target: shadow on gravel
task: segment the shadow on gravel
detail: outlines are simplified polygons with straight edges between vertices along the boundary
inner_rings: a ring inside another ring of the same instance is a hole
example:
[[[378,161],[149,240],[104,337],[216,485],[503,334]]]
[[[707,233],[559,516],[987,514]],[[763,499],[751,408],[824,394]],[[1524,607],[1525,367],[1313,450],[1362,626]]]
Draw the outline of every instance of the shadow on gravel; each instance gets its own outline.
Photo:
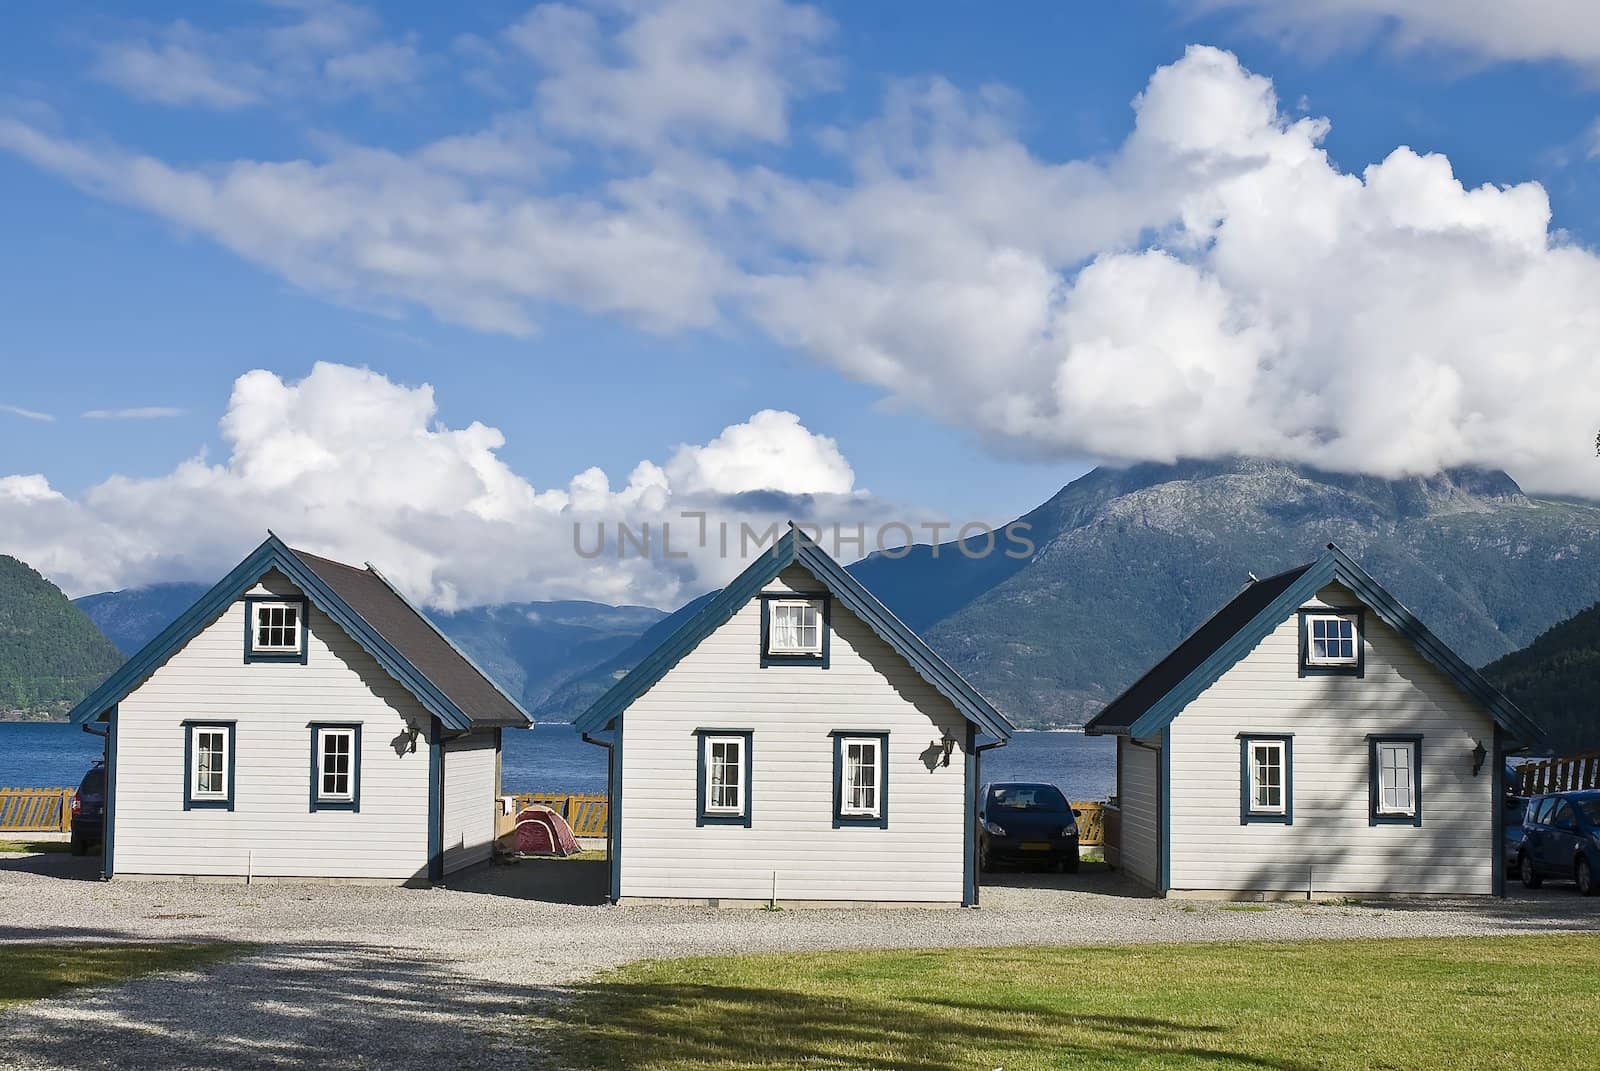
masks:
[[[1086,893],[1112,897],[1146,899],[1154,897],[1152,891],[1099,861],[1081,861],[1079,872],[1058,874],[997,865],[981,874],[981,890],[991,888],[1024,889],[1036,889]]]
[[[22,873],[75,881],[101,881],[101,859],[98,854],[76,857],[64,852],[51,852],[28,855],[0,855],[0,872]]]
[[[471,1068],[476,1071],[529,1067],[527,1004],[534,991],[468,979],[422,957],[364,947],[333,944],[274,948],[197,970],[141,979],[111,988],[80,990],[65,998],[12,1008],[0,1044],[0,1066],[83,1069],[89,1071],[142,1071],[146,1069],[225,1068],[235,1071],[271,1068]]]
[[[445,884],[450,890],[567,905],[594,906],[606,903],[608,892],[608,863],[604,860],[573,860],[528,858],[502,865],[478,866],[469,871],[449,877]]]
[[[1361,907],[1385,911],[1467,916],[1507,932],[1546,932],[1565,929],[1600,932],[1600,898],[1588,898],[1578,895],[1573,887],[1556,885],[1538,890],[1508,889],[1508,897],[1408,898],[1356,900]]]

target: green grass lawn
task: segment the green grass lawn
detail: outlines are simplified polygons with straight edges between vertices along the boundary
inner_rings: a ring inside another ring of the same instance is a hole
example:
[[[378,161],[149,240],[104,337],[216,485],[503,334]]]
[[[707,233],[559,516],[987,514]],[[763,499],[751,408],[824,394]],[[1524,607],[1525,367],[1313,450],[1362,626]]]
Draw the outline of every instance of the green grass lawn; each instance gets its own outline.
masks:
[[[144,974],[202,966],[235,956],[246,950],[244,946],[228,944],[163,944],[79,945],[31,944],[0,944],[0,1012],[9,1005],[49,997],[71,987],[121,982]]]
[[[711,958],[640,963],[604,974],[541,1028],[542,1042],[570,1067],[671,1070],[756,1067],[937,1069],[1144,1068],[1359,1069],[1579,1068],[1592,1065],[1600,1046],[1600,939],[1589,935],[1499,938],[843,953]]]

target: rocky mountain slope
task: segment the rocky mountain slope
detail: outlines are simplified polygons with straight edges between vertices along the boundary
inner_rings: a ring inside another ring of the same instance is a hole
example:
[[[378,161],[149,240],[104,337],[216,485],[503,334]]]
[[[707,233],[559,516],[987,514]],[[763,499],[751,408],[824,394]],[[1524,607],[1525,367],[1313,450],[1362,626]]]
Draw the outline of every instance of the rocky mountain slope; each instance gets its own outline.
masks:
[[[945,570],[957,591],[972,586],[973,566],[955,552],[895,563],[869,558],[856,572],[925,630],[930,643],[1023,725],[1073,725],[1084,721],[1238,590],[1251,572],[1264,576],[1312,558],[1330,540],[1349,552],[1468,661],[1479,665],[1519,648],[1553,623],[1600,599],[1600,505],[1530,497],[1503,473],[1455,471],[1428,478],[1392,480],[1323,472],[1286,463],[1241,459],[1095,470],[1025,517],[1038,550],[1033,559],[997,571],[997,583],[956,607],[938,604]],[[892,573],[904,596],[875,581]]]
[[[69,601],[58,588],[20,560],[0,554],[0,715],[62,715],[122,662],[118,652],[87,617]]]

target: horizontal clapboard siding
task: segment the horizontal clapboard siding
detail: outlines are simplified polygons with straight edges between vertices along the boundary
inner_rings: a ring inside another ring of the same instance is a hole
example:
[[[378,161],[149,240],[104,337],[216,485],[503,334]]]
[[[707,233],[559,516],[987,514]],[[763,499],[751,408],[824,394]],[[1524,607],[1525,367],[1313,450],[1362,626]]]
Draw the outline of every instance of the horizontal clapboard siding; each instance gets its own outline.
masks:
[[[1365,676],[1299,676],[1299,618],[1286,620],[1175,719],[1170,727],[1172,812],[1171,879],[1173,889],[1303,891],[1309,882],[1316,892],[1483,893],[1492,892],[1493,828],[1492,772],[1488,765],[1474,778],[1470,753],[1478,740],[1492,747],[1494,730],[1488,714],[1372,612],[1364,615]],[[1423,825],[1369,825],[1369,734],[1422,734]],[[1293,824],[1240,823],[1240,732],[1293,733]],[[1356,606],[1355,596],[1333,585],[1310,606]]]
[[[424,729],[430,719],[417,702],[320,610],[309,611],[308,663],[243,663],[245,609],[236,602],[118,705],[114,866],[119,874],[239,876],[409,879],[427,873],[428,755],[425,745],[412,752],[402,742],[408,724]],[[185,720],[235,721],[235,809],[184,811]],[[360,812],[309,809],[312,722],[361,723]],[[287,580],[271,572],[251,594],[299,595]]]
[[[760,668],[760,600],[751,600],[629,707],[624,717],[621,895],[625,897],[767,899],[776,873],[779,900],[856,900],[959,903],[963,896],[966,809],[964,787],[966,757],[958,746],[947,766],[930,767],[923,754],[946,732],[964,742],[967,728],[964,718],[865,625],[835,603],[831,610],[830,668],[785,665]],[[748,729],[753,731],[752,826],[696,826],[696,729]],[[888,828],[833,828],[833,732],[850,730],[888,733]],[[816,591],[816,583],[803,569],[789,569],[767,590]]]
[[[1118,737],[1121,782],[1118,789],[1122,824],[1121,829],[1120,864],[1126,873],[1154,888],[1159,881],[1159,752],[1132,744],[1126,737]]]
[[[491,730],[478,732],[447,742],[444,747],[444,871],[448,873],[489,859],[492,854],[495,822],[497,749],[495,732]]]

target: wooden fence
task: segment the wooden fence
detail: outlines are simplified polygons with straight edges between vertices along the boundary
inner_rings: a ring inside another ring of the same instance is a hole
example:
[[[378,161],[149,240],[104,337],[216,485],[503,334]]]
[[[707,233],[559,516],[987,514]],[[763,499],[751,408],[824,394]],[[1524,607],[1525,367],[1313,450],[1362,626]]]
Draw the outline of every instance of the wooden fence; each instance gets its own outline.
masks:
[[[1099,802],[1085,801],[1073,801],[1070,805],[1077,819],[1080,846],[1098,846],[1105,844],[1105,826],[1103,805]]]
[[[1524,764],[1517,768],[1517,794],[1527,796],[1551,792],[1600,788],[1600,751],[1580,754]]]
[[[70,788],[0,788],[0,833],[71,832],[71,801],[76,791]]]
[[[609,801],[605,794],[535,793],[516,793],[516,809],[519,813],[525,807],[536,804],[548,807],[561,814],[571,827],[575,836],[589,838],[602,837],[607,834],[609,815]]]
[[[609,801],[605,794],[571,794],[534,792],[515,794],[516,810],[535,804],[546,806],[562,814],[578,837],[601,837],[607,834],[609,815]],[[1076,801],[1070,804],[1078,820],[1080,845],[1098,846],[1103,844],[1105,837],[1103,804],[1091,801]]]

